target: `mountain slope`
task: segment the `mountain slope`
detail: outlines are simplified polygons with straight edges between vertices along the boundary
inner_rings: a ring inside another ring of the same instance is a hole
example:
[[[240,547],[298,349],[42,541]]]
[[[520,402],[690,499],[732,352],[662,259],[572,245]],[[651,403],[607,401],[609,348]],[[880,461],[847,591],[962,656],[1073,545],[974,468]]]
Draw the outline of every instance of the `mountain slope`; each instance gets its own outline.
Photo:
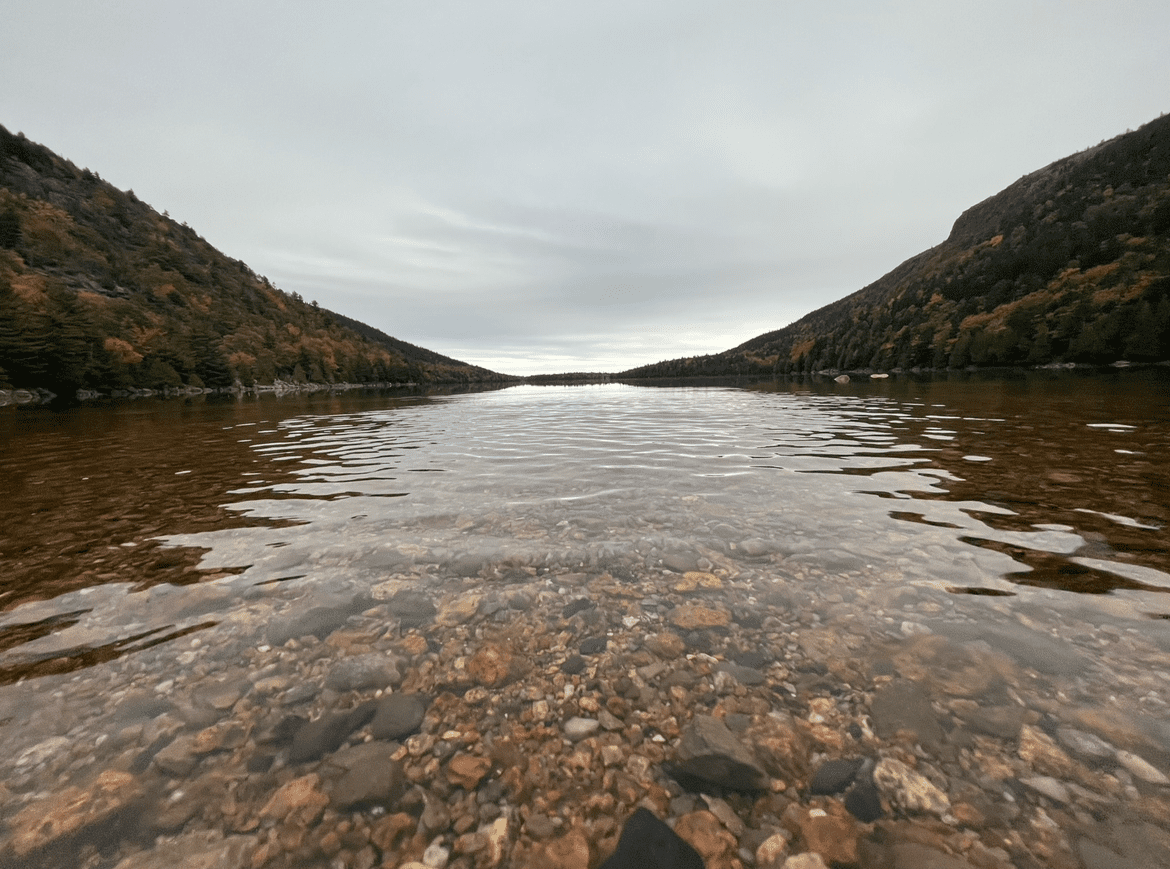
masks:
[[[0,127],[0,387],[43,387],[62,395],[81,389],[212,387],[281,381],[342,382],[491,382],[509,378],[420,348],[279,290],[243,263],[221,254],[186,225],[180,225],[86,169],[80,170],[48,149]]]
[[[735,374],[785,374],[824,370],[870,370],[1035,365],[1069,362],[1103,364],[1120,360],[1161,361],[1170,359],[1170,116],[1164,116],[1136,130],[1058,161],[1027,176],[960,215],[945,242],[906,261],[874,283],[783,328],[759,336],[721,354],[663,362],[623,372],[622,377],[668,377]]]

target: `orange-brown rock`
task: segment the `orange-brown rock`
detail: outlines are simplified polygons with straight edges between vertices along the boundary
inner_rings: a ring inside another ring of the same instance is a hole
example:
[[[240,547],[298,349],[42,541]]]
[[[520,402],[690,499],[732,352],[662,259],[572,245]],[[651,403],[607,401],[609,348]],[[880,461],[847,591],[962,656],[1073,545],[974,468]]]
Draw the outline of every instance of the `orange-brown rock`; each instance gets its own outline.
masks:
[[[78,833],[84,829],[100,823],[108,823],[113,816],[128,808],[142,793],[134,776],[125,772],[106,769],[87,787],[70,786],[50,798],[32,803],[14,816],[9,823],[12,846],[17,856],[21,857],[62,837]]]
[[[453,784],[469,790],[476,788],[492,766],[490,758],[464,754],[454,755],[448,763],[446,771],[447,779]]]
[[[589,842],[584,832],[578,828],[573,828],[563,836],[537,848],[526,864],[531,869],[588,869],[590,862],[590,853]]]
[[[399,846],[404,839],[408,839],[416,830],[417,822],[411,815],[402,812],[385,816],[377,820],[370,832],[370,839],[382,852],[388,852]]]
[[[670,612],[668,617],[671,623],[682,630],[696,630],[719,627],[726,627],[730,622],[730,615],[727,611],[719,608],[687,604],[675,608]]]
[[[1037,771],[1043,774],[1060,778],[1074,777],[1076,764],[1062,748],[1050,737],[1040,729],[1024,724],[1020,731],[1018,752],[1020,757]]]
[[[828,800],[822,808],[802,807],[797,819],[801,850],[814,852],[822,856],[826,863],[835,866],[858,866],[858,840],[860,831],[856,822],[837,800]]]
[[[663,631],[657,634],[651,635],[646,639],[646,647],[657,655],[668,660],[674,660],[681,657],[685,651],[685,645],[682,639],[676,634],[670,631]]]
[[[487,687],[499,687],[517,678],[526,671],[525,664],[504,647],[494,644],[482,646],[468,661],[466,667],[467,673],[477,684]]]
[[[684,574],[682,578],[675,583],[674,590],[680,592],[688,592],[700,589],[722,589],[722,581],[716,576],[710,573],[694,571],[689,571]]]
[[[753,723],[746,735],[760,763],[769,774],[775,778],[791,781],[803,779],[807,773],[808,743],[801,726],[792,716],[778,713],[761,717]]]
[[[428,651],[428,645],[425,637],[418,634],[410,634],[402,640],[401,646],[404,651],[415,656],[420,655]]]
[[[675,832],[692,846],[704,860],[708,869],[728,869],[740,866],[740,862],[735,856],[738,844],[736,838],[726,830],[714,814],[704,809],[681,816],[675,825]]]
[[[260,817],[278,820],[287,820],[305,827],[320,818],[330,799],[316,787],[320,780],[316,773],[311,773],[290,781],[277,790],[261,810]]]

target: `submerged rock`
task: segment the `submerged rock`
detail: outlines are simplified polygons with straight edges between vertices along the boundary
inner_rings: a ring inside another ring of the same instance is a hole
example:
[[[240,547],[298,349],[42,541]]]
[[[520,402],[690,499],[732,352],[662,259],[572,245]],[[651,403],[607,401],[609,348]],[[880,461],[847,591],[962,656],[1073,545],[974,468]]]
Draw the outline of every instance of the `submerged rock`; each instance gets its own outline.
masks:
[[[704,869],[704,863],[698,852],[667,825],[646,808],[640,806],[626,823],[614,852],[598,869]]]
[[[288,754],[289,762],[300,763],[318,758],[339,748],[349,735],[370,721],[376,710],[376,702],[369,701],[351,710],[326,713],[316,720],[308,722],[299,729],[293,738]]]
[[[871,710],[875,728],[879,736],[889,739],[893,738],[901,731],[908,731],[914,734],[917,741],[927,748],[937,748],[942,741],[943,732],[926,693],[915,683],[909,680],[899,679],[889,683],[875,694]]]
[[[687,631],[726,627],[730,621],[730,613],[720,608],[687,604],[675,608],[668,615],[669,620],[674,626]]]
[[[1163,773],[1137,754],[1123,750],[1118,750],[1116,756],[1119,763],[1133,775],[1146,782],[1161,785],[1170,784],[1170,779]]]
[[[883,817],[884,812],[876,785],[873,780],[872,771],[863,770],[857,781],[847,794],[844,801],[844,806],[849,813],[863,823],[871,823]]]
[[[769,779],[751,750],[739,740],[720,719],[706,715],[696,715],[682,734],[677,753],[678,762],[672,768],[683,775],[735,790],[754,791],[767,789]]]
[[[342,809],[372,805],[391,806],[401,795],[405,786],[404,770],[402,764],[392,759],[397,747],[388,743],[370,742],[341,751],[334,755],[329,762],[346,770],[331,792],[331,804]]]
[[[878,789],[889,801],[893,805],[909,813],[929,813],[941,818],[950,811],[950,802],[948,797],[927,778],[896,759],[886,758],[878,763],[874,771],[874,780]]]
[[[370,731],[375,739],[388,740],[395,740],[403,738],[417,731],[423,722],[427,707],[426,698],[418,694],[405,694],[395,693],[384,697],[379,701],[370,726]]]
[[[267,632],[268,642],[275,646],[284,645],[288,640],[310,635],[322,639],[344,624],[357,609],[348,607],[314,607],[302,613],[286,618],[278,618],[269,625]]]
[[[861,768],[864,762],[863,757],[854,759],[841,759],[827,761],[820,766],[809,785],[809,794],[814,795],[831,795],[843,792],[852,784],[857,773]]]
[[[184,869],[247,869],[251,864],[251,857],[256,847],[256,839],[251,836],[230,835],[226,836],[213,831],[196,831],[162,843],[153,850],[129,856],[118,863],[114,869],[173,869],[180,866]]]
[[[384,655],[372,653],[344,659],[338,662],[330,671],[326,679],[326,687],[339,692],[384,688],[401,682],[402,677],[393,660]]]
[[[99,827],[110,834],[117,820],[131,812],[135,804],[143,795],[142,787],[132,774],[106,769],[90,785],[67,787],[47,799],[31,803],[8,821],[13,850],[19,859],[68,838],[83,835],[88,831]]]
[[[428,623],[434,619],[437,613],[436,608],[430,598],[423,592],[410,589],[404,589],[394,594],[387,603],[389,613],[398,618],[403,627],[418,627]]]
[[[664,771],[686,790],[693,792],[704,792],[714,787],[749,793],[762,791],[767,788],[767,778],[755,767],[739,762],[724,755],[710,754],[672,763],[663,764]]]

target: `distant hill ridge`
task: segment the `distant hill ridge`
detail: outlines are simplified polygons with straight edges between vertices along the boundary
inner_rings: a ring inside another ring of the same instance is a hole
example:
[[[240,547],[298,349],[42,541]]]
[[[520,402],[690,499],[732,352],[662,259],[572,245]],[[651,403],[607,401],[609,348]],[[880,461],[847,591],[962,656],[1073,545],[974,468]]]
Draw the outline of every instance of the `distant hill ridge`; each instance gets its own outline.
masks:
[[[961,213],[944,243],[910,258],[873,283],[794,322],[718,354],[666,361],[622,372],[622,378],[709,376],[736,374],[800,374],[818,371],[871,371],[1072,364],[1170,361],[1170,116],[1163,116],[1133,131],[1048,165]]]
[[[258,383],[483,383],[513,379],[398,340],[376,329],[282,291],[241,262],[220,253],[195,232],[98,177],[0,125],[0,388],[45,388],[63,396],[83,390],[221,388]]]

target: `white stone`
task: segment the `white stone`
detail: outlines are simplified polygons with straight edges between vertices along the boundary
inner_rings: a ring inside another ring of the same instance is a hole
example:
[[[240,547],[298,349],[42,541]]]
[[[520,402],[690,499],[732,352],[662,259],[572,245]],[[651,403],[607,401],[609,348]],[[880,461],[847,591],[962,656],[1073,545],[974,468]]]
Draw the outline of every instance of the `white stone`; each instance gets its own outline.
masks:
[[[564,732],[566,737],[575,742],[585,738],[593,734],[599,729],[600,723],[597,719],[593,719],[580,717],[573,717],[564,723]]]
[[[1118,750],[1116,755],[1119,762],[1133,775],[1149,783],[1161,785],[1170,784],[1170,779],[1164,774],[1139,756],[1131,752],[1123,750]]]
[[[1020,779],[1021,783],[1030,788],[1057,802],[1066,803],[1070,802],[1070,795],[1067,788],[1057,779],[1047,776],[1037,776],[1033,777]]]
[[[783,865],[783,869],[828,869],[822,857],[813,851],[788,857]]]
[[[427,847],[422,857],[422,864],[429,869],[444,869],[449,861],[451,850],[442,844],[442,837],[438,837]]]
[[[37,765],[54,756],[67,750],[72,744],[68,738],[61,736],[47,739],[32,746],[21,753],[15,764],[17,768]]]
[[[924,776],[897,760],[887,758],[878,763],[874,771],[874,781],[879,790],[892,803],[910,812],[919,812],[932,814],[940,818],[949,813],[951,807],[948,797]]]

